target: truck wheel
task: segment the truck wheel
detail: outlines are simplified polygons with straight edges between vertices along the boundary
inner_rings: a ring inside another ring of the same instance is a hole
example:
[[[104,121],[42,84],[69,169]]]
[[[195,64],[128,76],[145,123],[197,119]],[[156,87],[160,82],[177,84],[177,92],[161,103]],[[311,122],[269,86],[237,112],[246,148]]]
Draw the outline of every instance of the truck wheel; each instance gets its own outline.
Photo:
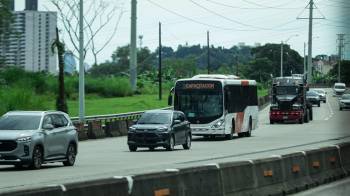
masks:
[[[320,100],[318,103],[318,107],[320,107]]]
[[[313,111],[311,107],[309,110],[308,108],[309,113],[308,111],[309,115],[309,121],[312,121],[313,119]]]
[[[275,122],[274,121],[270,119],[270,124],[274,124]]]
[[[303,124],[305,120],[305,116],[304,119],[302,116],[299,120],[299,124]]]
[[[307,109],[306,114],[304,117],[304,121],[305,123],[309,123],[310,119],[310,111],[308,110]]]

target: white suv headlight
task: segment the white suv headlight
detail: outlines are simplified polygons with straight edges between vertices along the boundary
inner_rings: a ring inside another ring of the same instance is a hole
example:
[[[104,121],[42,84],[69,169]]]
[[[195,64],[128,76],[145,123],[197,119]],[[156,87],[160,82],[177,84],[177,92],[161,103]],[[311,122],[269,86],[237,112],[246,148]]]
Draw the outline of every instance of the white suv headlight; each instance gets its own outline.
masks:
[[[22,137],[17,139],[17,142],[30,142],[31,140],[31,136],[26,136],[28,137]]]

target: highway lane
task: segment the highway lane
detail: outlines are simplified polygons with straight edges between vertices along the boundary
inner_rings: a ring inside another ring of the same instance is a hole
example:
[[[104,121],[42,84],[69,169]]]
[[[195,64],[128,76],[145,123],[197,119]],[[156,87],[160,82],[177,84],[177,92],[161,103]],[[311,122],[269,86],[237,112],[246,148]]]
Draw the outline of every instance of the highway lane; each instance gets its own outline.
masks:
[[[205,140],[201,138],[196,138],[192,145],[192,150],[184,150],[179,145],[174,152],[168,152],[161,149],[154,151],[143,150],[135,152],[129,152],[126,142],[126,137],[113,138],[80,142],[80,147],[77,161],[75,167],[63,167],[62,164],[49,164],[42,169],[37,171],[25,170],[17,170],[11,166],[0,166],[0,192],[12,189],[19,189],[34,186],[47,185],[105,177],[130,175],[173,168],[177,168],[229,161],[255,159],[275,155],[298,151],[330,145],[346,141],[350,141],[350,111],[339,111],[336,97],[328,96],[328,104],[321,104],[320,108],[314,106],[314,121],[307,124],[278,124],[270,125],[268,118],[268,107],[259,113],[259,128],[253,132],[253,136],[249,138],[238,138],[228,141],[222,139],[212,140]]]

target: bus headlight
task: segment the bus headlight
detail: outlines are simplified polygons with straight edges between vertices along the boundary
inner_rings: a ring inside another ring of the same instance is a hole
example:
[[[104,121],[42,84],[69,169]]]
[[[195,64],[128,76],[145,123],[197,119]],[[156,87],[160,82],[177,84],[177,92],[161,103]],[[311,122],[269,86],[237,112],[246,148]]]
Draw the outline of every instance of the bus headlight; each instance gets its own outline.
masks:
[[[226,120],[222,119],[218,121],[213,125],[212,124],[212,128],[220,128],[224,123],[225,121]]]

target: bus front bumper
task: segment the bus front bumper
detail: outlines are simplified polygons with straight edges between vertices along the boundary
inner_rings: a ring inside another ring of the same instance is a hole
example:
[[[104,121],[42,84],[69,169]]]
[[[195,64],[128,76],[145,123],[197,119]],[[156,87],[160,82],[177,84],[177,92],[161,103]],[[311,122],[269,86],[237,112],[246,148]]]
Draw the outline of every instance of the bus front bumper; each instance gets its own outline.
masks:
[[[192,135],[197,136],[215,135],[224,135],[225,133],[225,129],[223,128],[218,129],[208,128],[191,128],[192,134]]]

